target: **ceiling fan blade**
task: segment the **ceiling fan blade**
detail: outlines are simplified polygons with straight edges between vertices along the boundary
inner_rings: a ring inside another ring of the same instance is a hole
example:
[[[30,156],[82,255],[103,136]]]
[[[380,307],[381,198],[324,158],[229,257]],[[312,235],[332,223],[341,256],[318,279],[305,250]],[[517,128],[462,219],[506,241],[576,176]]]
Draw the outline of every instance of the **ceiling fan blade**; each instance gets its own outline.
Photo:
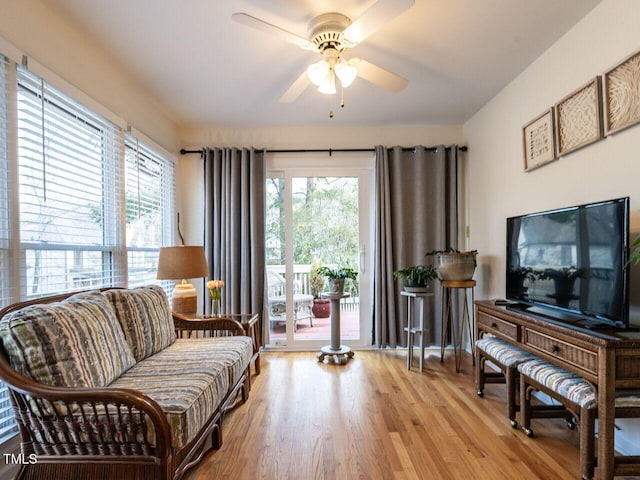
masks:
[[[303,49],[307,50],[316,51],[315,45],[304,38],[286,30],[245,13],[232,13],[232,19],[237,22],[265,32],[278,35],[285,40]]]
[[[310,81],[306,69],[294,82],[280,98],[278,102],[285,103],[289,103],[295,101],[303,92],[308,86],[311,82]]]
[[[402,13],[414,5],[415,0],[378,0],[349,26],[343,31],[343,36],[347,42],[354,46],[362,41],[377,30],[383,25],[389,22]]]
[[[360,58],[351,58],[349,62],[358,68],[358,76],[380,87],[395,93],[402,91],[408,85],[408,80],[394,73]]]

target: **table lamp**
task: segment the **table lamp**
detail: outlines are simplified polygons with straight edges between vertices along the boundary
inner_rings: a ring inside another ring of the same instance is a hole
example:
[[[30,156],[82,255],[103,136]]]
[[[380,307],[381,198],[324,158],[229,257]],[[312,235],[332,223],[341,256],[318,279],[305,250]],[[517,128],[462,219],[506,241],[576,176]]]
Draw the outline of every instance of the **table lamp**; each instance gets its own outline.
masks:
[[[162,280],[181,280],[181,283],[175,286],[172,296],[172,307],[175,312],[186,314],[194,314],[197,310],[197,292],[194,286],[186,281],[188,279],[206,277],[208,274],[208,268],[203,246],[182,246],[168,247],[160,247],[157,275],[157,279]]]

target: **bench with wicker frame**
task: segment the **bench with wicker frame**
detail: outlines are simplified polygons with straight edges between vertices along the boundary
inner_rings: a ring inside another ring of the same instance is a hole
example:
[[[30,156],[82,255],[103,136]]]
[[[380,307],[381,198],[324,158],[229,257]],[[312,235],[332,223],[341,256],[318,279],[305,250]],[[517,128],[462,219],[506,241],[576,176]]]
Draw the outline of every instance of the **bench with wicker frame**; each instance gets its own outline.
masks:
[[[24,458],[37,458],[36,464],[23,465],[18,478],[97,478],[178,479],[203,456],[208,447],[218,448],[222,442],[221,427],[224,413],[249,395],[248,367],[253,353],[252,342],[238,322],[226,319],[192,321],[172,314],[164,291],[158,287],[142,287],[137,289],[113,289],[58,296],[15,304],[0,311],[0,377],[8,386],[21,437],[21,448]],[[183,330],[208,331],[206,338],[177,338]]]

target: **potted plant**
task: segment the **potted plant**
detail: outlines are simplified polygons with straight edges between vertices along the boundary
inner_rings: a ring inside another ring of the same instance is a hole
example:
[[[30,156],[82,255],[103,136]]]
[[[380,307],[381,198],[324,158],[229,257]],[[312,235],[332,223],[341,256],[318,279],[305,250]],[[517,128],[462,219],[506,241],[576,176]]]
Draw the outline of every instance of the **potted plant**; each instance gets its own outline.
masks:
[[[632,243],[630,247],[629,259],[626,265],[628,267],[631,263],[636,264],[640,263],[640,236],[638,236]]]
[[[331,294],[342,294],[344,291],[344,284],[346,279],[357,280],[357,272],[353,269],[349,267],[341,267],[333,269],[322,265],[318,270],[319,274],[329,279],[329,289]]]
[[[314,299],[313,302],[312,313],[317,318],[326,318],[330,316],[330,299],[319,298],[320,292],[324,289],[325,281],[324,276],[318,272],[321,266],[321,261],[318,259],[314,259],[311,265],[309,277],[309,283],[310,291]]]
[[[426,254],[426,256],[435,256],[436,260],[435,267],[439,275],[441,280],[450,281],[466,281],[472,279],[477,265],[476,260],[477,250],[463,251],[450,247],[445,250],[434,250]]]
[[[428,289],[430,280],[437,278],[437,272],[431,265],[417,265],[395,270],[393,273],[394,279],[401,277],[405,279],[407,284],[404,288],[408,291],[424,291]]]

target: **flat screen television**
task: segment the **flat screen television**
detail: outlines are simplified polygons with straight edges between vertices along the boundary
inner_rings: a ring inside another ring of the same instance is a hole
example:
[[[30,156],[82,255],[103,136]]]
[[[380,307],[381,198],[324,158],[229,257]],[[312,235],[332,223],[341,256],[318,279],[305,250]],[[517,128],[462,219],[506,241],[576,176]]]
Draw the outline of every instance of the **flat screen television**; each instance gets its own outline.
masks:
[[[629,275],[626,266],[629,241],[629,197],[507,218],[506,298],[519,308],[589,328],[627,328],[629,323]]]

